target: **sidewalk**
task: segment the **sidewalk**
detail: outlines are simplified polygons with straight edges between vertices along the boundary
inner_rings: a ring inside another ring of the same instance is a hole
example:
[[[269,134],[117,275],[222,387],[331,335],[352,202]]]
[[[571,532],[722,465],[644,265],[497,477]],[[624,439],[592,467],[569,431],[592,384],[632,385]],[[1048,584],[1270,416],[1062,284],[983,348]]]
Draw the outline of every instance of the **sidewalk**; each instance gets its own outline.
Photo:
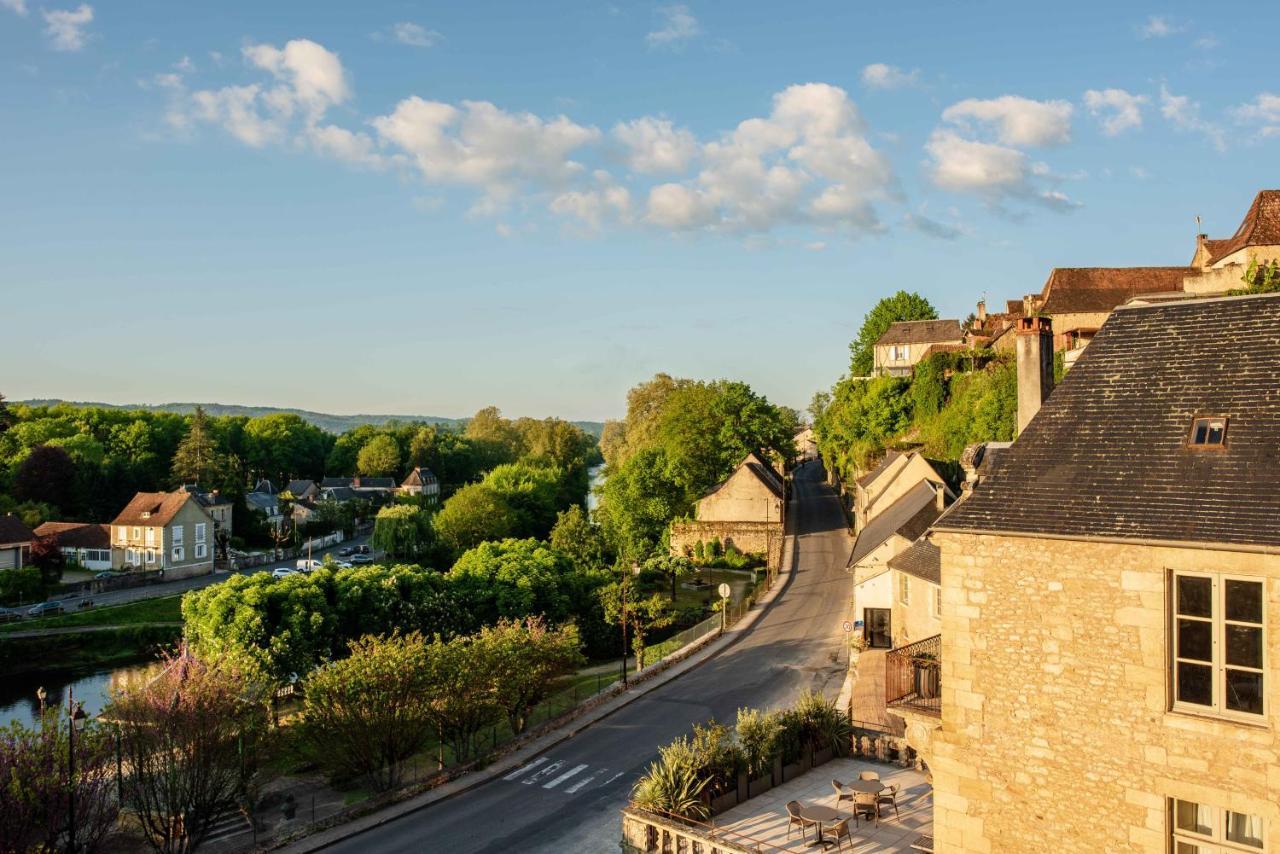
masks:
[[[482,770],[471,772],[422,794],[296,841],[281,849],[288,854],[304,854],[318,850],[484,784],[523,766],[534,758],[617,711],[626,705],[702,664],[734,644],[748,631],[790,583],[795,557],[795,536],[789,532],[784,547],[782,566],[775,583],[751,611],[721,635],[712,635],[694,642],[665,659],[669,666],[656,665],[647,678],[643,672],[637,677],[644,680],[613,696],[557,729],[544,735],[497,759]]]

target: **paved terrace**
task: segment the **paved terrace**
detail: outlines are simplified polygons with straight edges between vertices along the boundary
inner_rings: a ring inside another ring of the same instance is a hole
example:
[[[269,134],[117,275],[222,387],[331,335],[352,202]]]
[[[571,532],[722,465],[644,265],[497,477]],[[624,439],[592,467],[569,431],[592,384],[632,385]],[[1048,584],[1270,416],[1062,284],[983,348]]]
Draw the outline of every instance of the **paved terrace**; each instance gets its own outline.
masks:
[[[910,852],[912,843],[922,835],[932,835],[932,789],[922,773],[895,765],[850,758],[833,760],[724,813],[713,819],[717,828],[744,835],[764,851],[816,851],[821,849],[807,847],[797,827],[788,841],[786,802],[797,800],[806,805],[819,804],[837,809],[842,818],[852,815],[852,801],[844,800],[837,805],[831,779],[847,783],[858,778],[861,771],[876,770],[886,785],[899,785],[897,818],[891,807],[883,807],[878,826],[865,820],[860,820],[857,827],[850,823],[854,852]],[[741,844],[745,841],[730,833],[723,837]],[[808,831],[811,843],[814,837],[811,827]],[[836,853],[836,846],[826,849]]]

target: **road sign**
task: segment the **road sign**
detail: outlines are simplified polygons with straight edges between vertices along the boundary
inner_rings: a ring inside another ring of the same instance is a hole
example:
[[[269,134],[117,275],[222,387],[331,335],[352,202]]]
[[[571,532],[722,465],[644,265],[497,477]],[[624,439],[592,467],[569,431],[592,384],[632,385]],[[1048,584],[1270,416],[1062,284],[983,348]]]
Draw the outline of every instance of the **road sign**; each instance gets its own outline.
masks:
[[[850,633],[853,629],[853,624],[847,620],[843,622],[843,632]]]
[[[729,584],[722,582],[719,586],[718,591],[721,598],[726,599],[730,598],[731,594],[731,588]]]

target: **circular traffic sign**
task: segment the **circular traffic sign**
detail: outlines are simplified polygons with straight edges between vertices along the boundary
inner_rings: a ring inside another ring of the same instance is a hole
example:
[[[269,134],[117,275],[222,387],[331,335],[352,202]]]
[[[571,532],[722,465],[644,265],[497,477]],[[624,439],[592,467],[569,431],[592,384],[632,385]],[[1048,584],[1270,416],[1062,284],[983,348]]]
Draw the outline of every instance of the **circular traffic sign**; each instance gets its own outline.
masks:
[[[731,588],[729,584],[722,582],[719,586],[718,591],[721,598],[726,599],[730,598],[731,594]]]
[[[843,623],[843,631],[847,633],[851,633],[853,629],[853,625],[850,621],[846,620]]]

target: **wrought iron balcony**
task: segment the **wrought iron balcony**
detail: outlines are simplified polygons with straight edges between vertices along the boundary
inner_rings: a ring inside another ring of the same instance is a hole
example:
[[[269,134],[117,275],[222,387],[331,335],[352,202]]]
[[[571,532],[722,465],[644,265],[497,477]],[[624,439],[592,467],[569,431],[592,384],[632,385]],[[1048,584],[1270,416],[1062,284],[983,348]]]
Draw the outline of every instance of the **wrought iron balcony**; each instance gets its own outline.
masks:
[[[909,709],[932,715],[941,715],[940,671],[941,647],[941,634],[891,650],[886,655],[885,665],[886,707]]]

